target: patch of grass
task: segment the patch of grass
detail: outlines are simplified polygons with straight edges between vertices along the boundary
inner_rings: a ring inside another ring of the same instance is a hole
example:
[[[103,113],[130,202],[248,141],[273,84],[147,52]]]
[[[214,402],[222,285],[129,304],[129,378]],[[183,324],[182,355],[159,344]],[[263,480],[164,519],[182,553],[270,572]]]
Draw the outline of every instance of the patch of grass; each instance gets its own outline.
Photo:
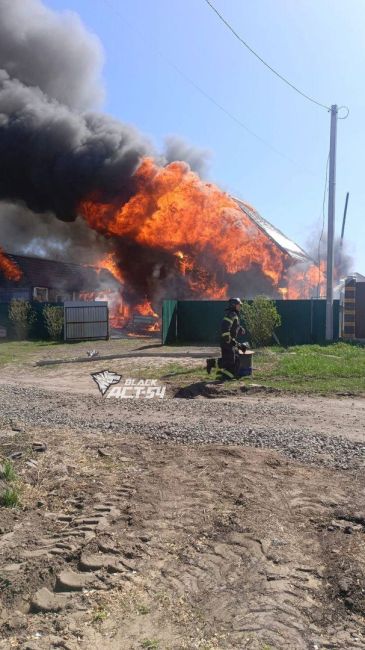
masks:
[[[15,480],[18,478],[16,473],[12,462],[8,459],[6,459],[2,465],[2,474],[4,479],[10,482]]]
[[[267,386],[300,393],[317,393],[322,394],[345,393],[360,394],[365,392],[365,348],[341,342],[328,345],[313,345],[297,346],[284,350],[280,348],[270,348],[258,350],[254,358],[254,365],[257,369],[254,373],[254,379]]]
[[[149,639],[145,639],[140,646],[146,650],[159,650],[159,643],[157,640]]]
[[[357,395],[365,393],[365,347],[339,342],[334,344],[324,345],[311,345],[295,346],[286,349],[278,346],[256,349],[253,361],[254,370],[252,378],[244,378],[238,382],[227,382],[225,389],[231,388],[233,395],[242,384],[259,383],[269,388],[277,388],[281,390],[296,393],[321,394],[325,395],[336,394],[350,394]],[[186,360],[182,361],[178,360],[159,366],[149,366],[136,368],[135,376],[142,378],[156,378],[163,382],[171,383],[177,387],[184,386],[200,381],[211,382],[215,380],[214,370],[209,376],[205,370],[205,362],[203,358],[198,366],[186,365]]]
[[[19,364],[46,356],[50,353],[50,357],[63,359],[80,356],[86,356],[86,351],[92,347],[90,343],[84,341],[72,343],[65,343],[62,341],[38,340],[11,341],[5,340],[0,340],[0,367],[9,364]],[[146,344],[146,339],[134,338],[127,338],[125,339],[113,339],[106,341],[96,341],[94,347],[102,354],[120,353],[138,349]]]
[[[57,342],[47,341],[2,341],[0,344],[0,366],[12,363],[22,363],[30,359],[37,352],[42,348],[53,347],[58,344]]]
[[[146,605],[145,605],[142,604],[137,607],[138,614],[142,615],[146,615],[149,614],[150,610]]]
[[[12,508],[20,505],[20,497],[18,488],[13,486],[8,486],[5,490],[1,497],[1,505],[8,508]]]
[[[0,592],[3,591],[11,586],[12,584],[10,580],[1,576],[0,577]]]
[[[99,607],[94,611],[92,619],[93,624],[94,623],[98,623],[102,622],[108,618],[109,614],[109,613],[105,607]]]

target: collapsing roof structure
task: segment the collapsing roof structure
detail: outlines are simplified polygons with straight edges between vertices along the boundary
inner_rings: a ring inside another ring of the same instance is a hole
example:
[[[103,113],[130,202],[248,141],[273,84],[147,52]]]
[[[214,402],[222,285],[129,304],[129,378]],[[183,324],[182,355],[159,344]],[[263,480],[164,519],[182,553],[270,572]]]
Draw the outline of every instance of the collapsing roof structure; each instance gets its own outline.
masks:
[[[262,217],[257,210],[250,205],[235,197],[232,197],[239,207],[252,222],[271,239],[274,244],[278,247],[292,259],[294,263],[304,262],[312,264],[316,262],[301,248],[294,242],[287,237],[279,230]]]

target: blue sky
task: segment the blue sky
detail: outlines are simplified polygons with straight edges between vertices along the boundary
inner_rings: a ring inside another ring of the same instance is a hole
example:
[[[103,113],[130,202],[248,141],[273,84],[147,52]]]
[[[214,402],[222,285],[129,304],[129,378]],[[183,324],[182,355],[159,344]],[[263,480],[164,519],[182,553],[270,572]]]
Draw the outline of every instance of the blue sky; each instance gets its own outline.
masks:
[[[276,78],[239,43],[202,0],[45,0],[46,5],[60,11],[70,10],[79,14],[86,26],[100,38],[105,54],[104,79],[106,94],[103,110],[135,126],[152,140],[157,148],[162,148],[165,135],[178,135],[192,144],[210,151],[209,178],[224,189],[254,205],[263,216],[304,247],[311,234],[319,232],[322,220],[322,205],[326,164],[329,146],[329,114],[301,97]],[[365,273],[365,185],[364,170],[365,130],[363,124],[365,105],[364,73],[365,69],[365,2],[358,0],[214,0],[215,5],[259,54],[302,90],[325,104],[347,105],[350,109],[349,118],[338,123],[337,198],[336,233],[340,231],[346,191],[351,192],[345,237],[354,259],[353,270]],[[174,65],[250,129],[283,155],[277,153],[247,132],[215,106],[175,70]]]

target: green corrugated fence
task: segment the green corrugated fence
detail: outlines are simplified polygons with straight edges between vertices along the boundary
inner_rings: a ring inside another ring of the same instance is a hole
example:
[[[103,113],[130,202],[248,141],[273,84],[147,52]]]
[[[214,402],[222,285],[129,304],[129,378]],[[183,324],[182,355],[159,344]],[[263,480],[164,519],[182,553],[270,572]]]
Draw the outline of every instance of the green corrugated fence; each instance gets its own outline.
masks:
[[[215,344],[219,343],[220,324],[227,301],[188,301],[164,300],[162,314],[162,338],[163,344],[183,343],[198,343]],[[276,300],[275,303],[282,320],[282,325],[275,331],[280,343],[285,346],[312,343],[325,343],[325,326],[326,300]],[[334,340],[339,337],[339,301],[335,300],[333,310]]]

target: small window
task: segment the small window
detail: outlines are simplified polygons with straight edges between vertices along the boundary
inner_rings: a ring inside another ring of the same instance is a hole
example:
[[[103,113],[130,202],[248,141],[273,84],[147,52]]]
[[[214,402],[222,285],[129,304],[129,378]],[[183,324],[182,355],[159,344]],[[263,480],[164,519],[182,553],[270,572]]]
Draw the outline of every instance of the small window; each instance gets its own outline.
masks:
[[[33,290],[33,298],[35,301],[42,302],[47,302],[48,300],[48,288],[38,287],[34,287]]]

